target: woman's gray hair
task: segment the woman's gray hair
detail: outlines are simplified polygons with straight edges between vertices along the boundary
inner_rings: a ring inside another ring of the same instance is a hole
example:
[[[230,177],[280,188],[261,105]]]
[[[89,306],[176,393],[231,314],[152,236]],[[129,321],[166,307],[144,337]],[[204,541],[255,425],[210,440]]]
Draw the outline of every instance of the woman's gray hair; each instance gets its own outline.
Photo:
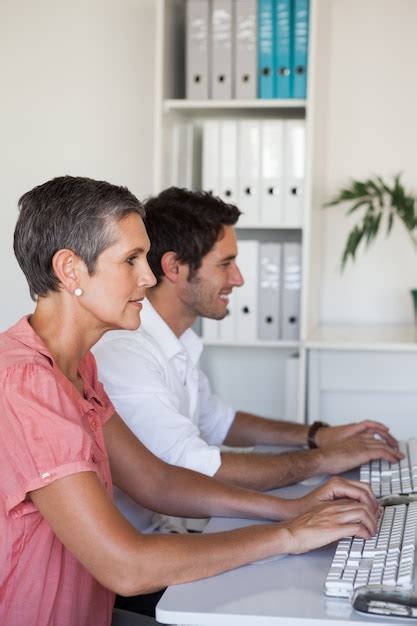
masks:
[[[133,212],[144,218],[145,213],[143,207],[137,198],[125,187],[113,185],[107,182],[81,177],[64,176],[53,179],[30,190],[21,197],[18,204],[20,212],[14,234],[14,251],[18,262],[28,281],[31,297],[35,300],[39,296],[44,296],[50,291],[59,291],[60,283],[53,270],[52,261],[54,254],[61,249],[70,249],[84,261],[90,274],[94,274],[98,256],[115,241],[113,225]]]

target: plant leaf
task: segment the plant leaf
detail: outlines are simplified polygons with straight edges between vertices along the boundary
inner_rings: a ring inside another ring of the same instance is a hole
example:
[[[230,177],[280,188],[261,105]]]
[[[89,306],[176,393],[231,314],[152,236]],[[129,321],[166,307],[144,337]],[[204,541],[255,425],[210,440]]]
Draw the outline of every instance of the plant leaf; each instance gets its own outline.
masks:
[[[351,180],[348,186],[341,188],[338,194],[329,202],[323,206],[329,207],[344,203],[350,204],[346,210],[346,216],[363,209],[362,218],[352,229],[348,236],[342,256],[342,270],[350,257],[354,260],[360,242],[365,238],[365,246],[369,247],[378,235],[382,221],[383,215],[387,214],[388,220],[386,234],[389,236],[396,218],[401,221],[412,239],[413,245],[417,246],[417,198],[405,190],[401,180],[402,173],[398,172],[393,178],[392,185],[384,181],[381,176],[374,175],[364,180]]]
[[[345,248],[342,259],[342,269],[343,269],[350,255],[354,261],[357,248],[363,236],[363,230],[356,226],[355,226],[349,235]]]
[[[367,199],[361,199],[350,208],[346,213],[346,215],[352,214],[355,211],[360,207],[364,205],[368,205],[371,209],[372,207],[372,203]]]

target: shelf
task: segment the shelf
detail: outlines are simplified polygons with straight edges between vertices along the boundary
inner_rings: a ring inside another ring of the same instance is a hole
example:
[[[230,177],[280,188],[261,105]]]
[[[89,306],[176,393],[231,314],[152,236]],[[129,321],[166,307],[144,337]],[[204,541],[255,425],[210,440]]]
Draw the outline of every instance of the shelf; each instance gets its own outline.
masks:
[[[212,340],[203,342],[206,347],[214,347],[257,348],[267,348],[290,349],[297,349],[301,346],[299,341],[271,340],[245,341],[219,341]]]
[[[182,99],[169,99],[163,101],[163,106],[164,112],[187,110],[187,111],[198,110],[222,110],[226,109],[231,110],[261,110],[268,109],[272,110],[287,109],[293,109],[304,110],[306,107],[306,100],[302,99],[274,99],[236,100],[204,100],[198,101]]]
[[[417,352],[417,345],[415,327],[410,325],[394,326],[381,325],[333,326],[329,325],[319,327],[309,335],[305,343],[306,348],[320,350],[346,350],[369,351],[390,351],[395,352],[406,351]]]

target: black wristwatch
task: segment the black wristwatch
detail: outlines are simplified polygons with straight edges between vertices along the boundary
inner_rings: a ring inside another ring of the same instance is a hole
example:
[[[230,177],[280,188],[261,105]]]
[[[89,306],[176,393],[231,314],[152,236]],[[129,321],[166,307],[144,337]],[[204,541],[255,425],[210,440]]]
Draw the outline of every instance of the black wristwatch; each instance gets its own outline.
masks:
[[[315,441],[315,437],[318,430],[323,427],[329,427],[329,424],[325,423],[321,421],[315,421],[309,428],[307,435],[307,442],[309,449],[313,449],[318,447]]]

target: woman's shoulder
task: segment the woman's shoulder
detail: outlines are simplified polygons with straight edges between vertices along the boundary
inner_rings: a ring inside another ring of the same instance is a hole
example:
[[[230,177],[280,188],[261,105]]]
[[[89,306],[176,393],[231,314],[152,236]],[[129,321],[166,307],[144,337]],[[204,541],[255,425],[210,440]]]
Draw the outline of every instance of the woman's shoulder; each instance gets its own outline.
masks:
[[[0,334],[0,372],[12,369],[17,371],[27,368],[34,368],[38,367],[52,369],[52,358],[46,347],[30,326],[27,316],[20,320],[16,324]]]

